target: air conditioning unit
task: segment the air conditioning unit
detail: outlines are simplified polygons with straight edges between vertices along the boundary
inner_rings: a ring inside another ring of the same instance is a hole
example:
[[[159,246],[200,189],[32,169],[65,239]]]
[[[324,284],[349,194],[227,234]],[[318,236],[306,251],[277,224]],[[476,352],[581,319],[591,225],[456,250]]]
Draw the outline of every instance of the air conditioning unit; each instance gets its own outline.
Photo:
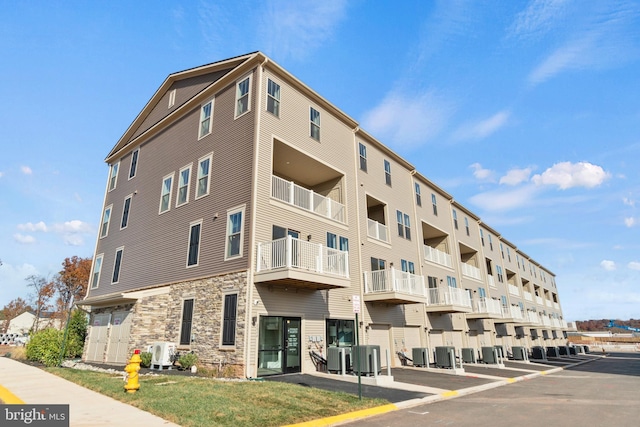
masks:
[[[151,369],[156,369],[161,370],[166,367],[170,369],[173,363],[173,357],[176,352],[176,344],[169,342],[157,342],[153,344],[152,353]]]

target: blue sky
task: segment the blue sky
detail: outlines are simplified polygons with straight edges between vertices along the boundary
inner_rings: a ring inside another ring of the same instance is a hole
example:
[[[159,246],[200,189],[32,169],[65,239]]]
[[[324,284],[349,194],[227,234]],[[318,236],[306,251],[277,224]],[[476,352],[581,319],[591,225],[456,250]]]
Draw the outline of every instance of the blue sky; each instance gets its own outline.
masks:
[[[108,171],[103,159],[168,74],[252,51],[261,50],[360,123],[363,128],[409,160],[427,176],[528,255],[555,273],[566,320],[640,317],[640,3],[636,1],[362,1],[211,1],[97,2],[0,0],[0,145],[0,308],[15,297],[28,295],[25,278],[32,274],[50,276],[58,272],[65,256],[92,257]]]

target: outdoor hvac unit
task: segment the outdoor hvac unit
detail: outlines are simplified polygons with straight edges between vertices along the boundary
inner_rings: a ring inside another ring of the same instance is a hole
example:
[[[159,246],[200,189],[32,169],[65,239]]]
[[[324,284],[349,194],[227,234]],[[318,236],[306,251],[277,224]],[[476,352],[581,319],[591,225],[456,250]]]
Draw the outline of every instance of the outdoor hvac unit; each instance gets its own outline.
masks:
[[[512,347],[513,355],[513,359],[516,360],[526,360],[526,350],[524,347],[518,346],[514,346]]]
[[[555,347],[551,346],[546,348],[546,353],[547,357],[558,358],[560,354],[559,355],[559,351],[558,347]]]
[[[436,367],[443,368],[448,368],[455,369],[455,347],[451,346],[439,346],[435,348],[435,357]]]
[[[536,347],[532,347],[532,351],[531,358],[534,359],[542,360],[546,360],[546,353],[544,347],[538,346],[534,346]]]
[[[358,373],[357,365],[359,362],[360,369],[360,373],[367,375],[381,373],[381,364],[380,345],[361,345],[361,346],[352,346],[351,365],[354,373]]]
[[[505,357],[505,352],[503,346],[499,345],[496,345],[494,346],[496,349],[498,357],[502,358],[503,360]]]
[[[342,373],[342,357],[341,353],[344,352],[345,354],[345,372],[349,370],[350,365],[351,349],[350,347],[329,347],[327,350],[327,371],[332,372]]]
[[[152,354],[151,369],[157,369],[161,370],[165,367],[171,367],[172,363],[173,363],[172,359],[176,351],[176,344],[169,342],[157,342],[153,344]]]
[[[461,351],[462,359],[463,363],[476,363],[475,352],[476,351],[472,348],[462,348]]]
[[[569,347],[567,346],[560,346],[559,348],[558,346],[559,354],[560,355],[569,355]]]
[[[428,367],[430,362],[429,361],[429,348],[412,348],[412,358],[414,366],[419,366]]]
[[[497,364],[498,362],[498,350],[494,347],[483,347],[481,348],[482,358],[482,362],[486,364]]]

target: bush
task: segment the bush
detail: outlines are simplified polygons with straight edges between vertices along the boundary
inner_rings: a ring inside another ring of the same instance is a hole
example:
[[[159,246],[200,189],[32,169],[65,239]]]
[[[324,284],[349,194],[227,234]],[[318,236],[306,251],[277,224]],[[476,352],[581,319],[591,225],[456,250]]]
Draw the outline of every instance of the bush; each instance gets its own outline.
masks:
[[[182,368],[187,369],[189,369],[196,364],[198,360],[197,356],[193,353],[186,353],[188,354],[181,355],[178,360],[178,361]]]
[[[87,330],[88,321],[85,313],[80,310],[75,310],[72,314],[69,322],[68,337],[65,351],[66,357],[71,358],[82,356]]]
[[[57,366],[59,361],[60,354],[63,335],[63,331],[52,328],[48,328],[37,332],[32,336],[26,347],[26,353],[27,359],[45,364],[47,366]]]
[[[140,353],[141,361],[141,367],[145,368],[149,368],[151,365],[152,357],[152,353],[150,352],[142,352]]]

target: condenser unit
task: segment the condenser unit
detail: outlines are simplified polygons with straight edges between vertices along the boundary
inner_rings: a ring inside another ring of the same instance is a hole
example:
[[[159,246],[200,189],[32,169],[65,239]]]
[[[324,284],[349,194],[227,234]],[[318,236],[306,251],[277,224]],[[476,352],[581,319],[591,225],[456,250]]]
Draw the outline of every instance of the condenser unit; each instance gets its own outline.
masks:
[[[173,357],[176,351],[176,344],[169,342],[157,342],[153,344],[152,354],[151,369],[157,369],[161,370],[166,367],[170,368],[173,363]]]

